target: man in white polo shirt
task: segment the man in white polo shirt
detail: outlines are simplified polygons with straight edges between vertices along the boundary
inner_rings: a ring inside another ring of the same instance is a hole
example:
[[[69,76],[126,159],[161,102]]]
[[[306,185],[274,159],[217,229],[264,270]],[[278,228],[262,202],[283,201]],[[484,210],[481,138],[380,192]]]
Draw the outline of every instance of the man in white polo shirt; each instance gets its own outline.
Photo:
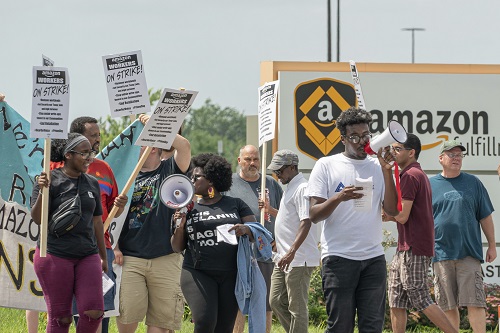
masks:
[[[270,303],[272,309],[287,333],[308,333],[308,291],[312,272],[319,264],[320,255],[318,245],[316,225],[312,225],[309,215],[309,199],[303,195],[307,186],[307,181],[298,169],[298,157],[292,150],[280,150],[275,153],[268,169],[274,172],[283,185],[288,185],[283,194],[275,222],[275,236],[278,258],[271,278]]]

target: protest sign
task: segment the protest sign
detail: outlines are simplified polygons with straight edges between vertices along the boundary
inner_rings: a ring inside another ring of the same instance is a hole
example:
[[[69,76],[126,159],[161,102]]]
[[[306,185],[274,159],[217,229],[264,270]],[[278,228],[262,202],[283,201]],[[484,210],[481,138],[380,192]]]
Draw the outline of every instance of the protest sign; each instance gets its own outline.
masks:
[[[149,146],[165,149],[169,150],[188,112],[198,93],[195,91],[164,89],[164,90],[151,117],[147,123],[135,145]]]
[[[112,117],[124,116],[141,113],[150,112],[150,107],[149,96],[146,81],[141,51],[130,52],[104,56],[102,57],[107,86],[108,98]]]
[[[275,81],[269,82],[258,88],[258,112],[259,146],[262,146],[261,169],[261,198],[264,202],[266,199],[266,168],[267,164],[266,160],[267,152],[267,146],[265,143],[270,140],[274,139],[275,136],[276,104],[279,85],[279,80]],[[263,226],[265,222],[265,210],[261,210],[260,215],[260,220]]]
[[[42,54],[42,64],[43,66],[47,66],[51,67],[54,66],[54,61],[48,57]]]
[[[33,82],[32,105],[31,126],[30,137],[35,138],[49,138],[66,139],[68,123],[70,87],[68,69],[60,67],[55,67],[33,66]]]
[[[350,60],[350,67],[352,79],[353,79],[356,96],[356,98],[358,102],[358,108],[364,109],[366,110],[364,99],[362,92],[359,75],[356,64],[353,60]]]
[[[258,102],[258,117],[259,139],[259,146],[268,141],[274,139],[275,135],[276,106],[277,96],[279,85],[279,81],[274,81],[265,84],[258,88],[259,99]]]

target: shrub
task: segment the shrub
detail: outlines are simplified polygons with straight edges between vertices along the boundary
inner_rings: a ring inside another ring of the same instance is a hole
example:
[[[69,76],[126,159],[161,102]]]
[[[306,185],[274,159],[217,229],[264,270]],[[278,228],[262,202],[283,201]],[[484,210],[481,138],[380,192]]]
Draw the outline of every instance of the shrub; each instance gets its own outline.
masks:
[[[309,314],[309,325],[313,326],[317,326],[326,327],[327,316],[325,302],[322,287],[321,268],[317,267],[314,271],[311,277],[308,300]]]

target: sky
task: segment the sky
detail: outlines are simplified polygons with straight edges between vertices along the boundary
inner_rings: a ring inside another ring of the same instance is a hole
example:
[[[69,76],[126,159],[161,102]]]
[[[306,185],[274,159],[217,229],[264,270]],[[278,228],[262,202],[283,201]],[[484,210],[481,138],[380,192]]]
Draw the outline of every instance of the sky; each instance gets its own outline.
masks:
[[[48,1],[30,0],[16,1],[0,0],[0,92],[4,93],[9,104],[29,121],[31,116],[32,66],[40,66],[43,53],[55,61],[55,66],[68,67],[71,87],[69,120],[81,116],[101,117],[110,113],[101,56],[141,49],[148,88],[183,88],[200,91],[193,107],[200,107],[208,98],[222,107],[232,107],[248,115],[257,114],[257,91],[260,81],[260,62],[265,61],[297,61],[320,62],[327,60],[327,0],[254,0],[245,2],[236,0],[189,0],[177,1],[155,0],[134,1],[130,0],[112,1],[95,0],[79,1],[58,0]],[[425,28],[425,32],[415,32],[415,63],[498,64],[500,59],[500,1],[494,0],[340,0],[340,61],[399,63],[411,63],[411,33],[400,29],[411,27]],[[337,1],[332,0],[332,56],[336,60]]]

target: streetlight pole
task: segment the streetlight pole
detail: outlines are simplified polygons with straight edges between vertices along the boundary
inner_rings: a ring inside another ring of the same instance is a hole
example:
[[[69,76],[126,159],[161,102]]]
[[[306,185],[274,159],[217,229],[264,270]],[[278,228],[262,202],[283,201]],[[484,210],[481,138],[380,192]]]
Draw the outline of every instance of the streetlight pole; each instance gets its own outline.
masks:
[[[332,61],[332,56],[331,33],[331,0],[327,0],[327,61],[330,62]],[[337,62],[341,61],[340,60],[340,0],[337,0]]]
[[[340,62],[340,0],[337,0],[337,62]]]
[[[415,37],[414,32],[417,31],[425,31],[425,29],[423,28],[403,28],[402,31],[411,31],[412,35],[412,63],[416,62],[415,61]]]
[[[327,61],[330,62],[331,62],[332,58],[331,42],[331,0],[327,0]]]

